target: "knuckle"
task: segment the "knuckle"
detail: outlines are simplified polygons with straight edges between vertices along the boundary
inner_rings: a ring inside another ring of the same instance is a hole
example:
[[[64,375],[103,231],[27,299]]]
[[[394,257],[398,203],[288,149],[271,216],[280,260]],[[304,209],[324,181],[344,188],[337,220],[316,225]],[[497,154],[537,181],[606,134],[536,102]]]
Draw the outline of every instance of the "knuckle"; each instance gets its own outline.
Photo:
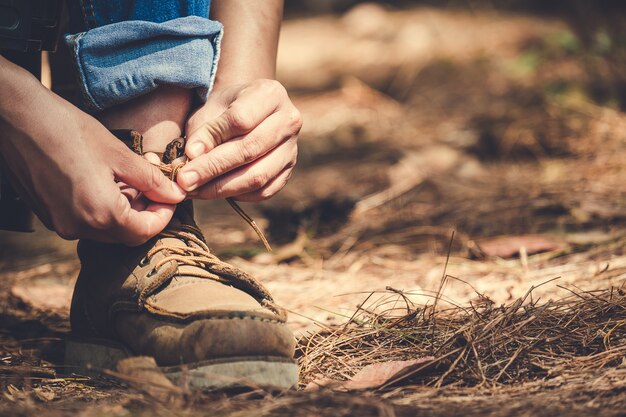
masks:
[[[279,82],[275,80],[269,79],[260,79],[255,81],[255,86],[260,90],[267,96],[281,96],[286,95],[286,90],[284,86]]]
[[[260,139],[252,137],[250,137],[239,142],[238,149],[239,154],[244,163],[249,163],[257,159],[260,155],[262,151],[262,144]]]
[[[269,199],[275,195],[275,191],[269,188],[267,188],[262,190],[258,193],[258,197],[259,201],[264,201]]]
[[[254,81],[254,85],[259,88],[267,89],[272,88],[273,84],[277,81],[274,80],[268,79],[258,79]]]
[[[298,144],[297,137],[295,137],[291,139],[292,143],[291,141],[293,147],[292,154],[294,160],[294,164],[297,158],[298,154]]]
[[[262,172],[254,172],[251,176],[249,181],[249,185],[251,189],[258,189],[264,186],[265,186],[268,181],[268,177],[266,173]]]
[[[204,123],[198,131],[193,137],[198,140],[207,144],[212,143],[214,139],[219,142],[223,136],[219,133],[224,130],[224,126],[220,125],[220,119],[217,119],[216,121]]]
[[[293,174],[293,166],[296,164],[293,162],[294,165],[293,165],[287,168],[287,174],[284,180],[284,185],[286,185],[291,178]]]
[[[198,197],[202,199],[209,200],[219,198],[222,191],[222,185],[220,180],[216,180],[208,183],[203,186],[199,191]]]
[[[199,167],[198,171],[200,175],[200,181],[206,181],[219,175],[220,175],[222,168],[219,162],[214,158],[205,158],[204,163]]]
[[[287,116],[288,124],[291,131],[295,134],[299,133],[302,127],[303,123],[302,115],[299,110],[294,107],[289,111]]]
[[[230,110],[227,114],[227,118],[230,128],[234,131],[243,133],[251,130],[255,127],[252,118],[244,111],[234,104],[230,109]]]
[[[284,95],[286,94],[286,90],[284,86],[279,82],[275,80],[268,80],[269,82],[266,88],[268,88],[271,92],[275,94]]]
[[[290,149],[291,156],[286,165],[287,168],[292,168],[296,165],[298,157],[298,148],[297,137],[293,137],[289,138],[284,144],[288,147],[285,149]]]

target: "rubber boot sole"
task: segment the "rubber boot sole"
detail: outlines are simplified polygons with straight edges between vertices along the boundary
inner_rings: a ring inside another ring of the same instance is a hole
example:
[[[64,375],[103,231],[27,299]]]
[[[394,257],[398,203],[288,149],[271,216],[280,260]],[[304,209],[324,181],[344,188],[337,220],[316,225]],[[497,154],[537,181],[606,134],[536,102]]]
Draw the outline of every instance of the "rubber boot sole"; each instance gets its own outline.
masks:
[[[259,386],[286,389],[294,387],[298,384],[298,368],[294,360],[278,357],[233,357],[206,361],[176,366],[169,366],[159,367],[163,374],[175,384],[180,385],[184,384],[192,389],[212,389],[238,387],[252,387]],[[93,340],[67,340],[65,346],[65,364],[68,371],[82,372],[88,374],[98,374],[105,370],[116,370],[118,361],[134,355],[122,346],[109,341]]]

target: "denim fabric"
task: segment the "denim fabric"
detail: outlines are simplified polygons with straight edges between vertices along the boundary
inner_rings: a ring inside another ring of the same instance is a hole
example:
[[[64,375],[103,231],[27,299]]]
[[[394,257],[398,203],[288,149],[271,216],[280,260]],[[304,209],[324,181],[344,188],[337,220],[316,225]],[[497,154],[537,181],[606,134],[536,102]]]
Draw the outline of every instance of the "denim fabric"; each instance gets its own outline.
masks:
[[[222,24],[208,19],[209,2],[188,0],[149,1],[143,0],[128,1],[120,0],[75,0],[74,11],[80,3],[83,20],[82,25],[72,21],[70,27],[89,28],[83,32],[66,35],[65,40],[73,53],[83,98],[83,107],[89,111],[96,112],[150,92],[160,85],[173,85],[196,90],[201,100],[205,101],[212,87],[219,57],[219,46],[223,31]],[[70,13],[75,17],[81,13]]]
[[[195,16],[207,18],[210,6],[210,0],[70,0],[73,4],[69,7],[79,8],[82,15],[84,25],[81,31],[124,21],[137,20],[160,23],[175,19],[180,17]]]

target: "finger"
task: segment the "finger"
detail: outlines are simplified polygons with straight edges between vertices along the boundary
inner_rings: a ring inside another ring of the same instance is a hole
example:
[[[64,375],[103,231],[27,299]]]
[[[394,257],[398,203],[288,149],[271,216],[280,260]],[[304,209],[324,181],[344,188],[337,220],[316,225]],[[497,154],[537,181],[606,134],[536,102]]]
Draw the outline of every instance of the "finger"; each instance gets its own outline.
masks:
[[[145,152],[143,156],[147,161],[156,166],[159,166],[161,161],[159,157],[156,153],[152,152]]]
[[[245,135],[228,141],[195,159],[188,162],[180,171],[177,178],[178,183],[185,191],[192,191],[215,178],[224,174],[234,169],[250,163],[258,159],[297,134],[299,127],[287,119],[286,115],[281,112],[272,114],[260,124],[257,128]]]
[[[157,234],[166,227],[173,215],[176,206],[172,204],[164,204],[151,202],[140,194],[131,203],[121,190],[118,184],[104,182],[99,188],[100,192],[90,197],[82,210],[86,214],[81,216],[83,224],[78,228],[77,237],[90,239],[102,242],[123,243],[129,245],[139,245]]]
[[[146,210],[146,209],[151,202],[151,201],[147,199],[147,198],[140,194],[138,197],[130,201],[131,210],[132,209],[138,211],[142,211]]]
[[[233,103],[241,93],[245,90],[245,86],[241,85],[232,85],[223,89],[213,90],[208,101],[194,111],[192,113],[185,124],[185,131],[187,137],[207,122],[216,118],[226,110],[229,105]]]
[[[117,184],[121,193],[128,199],[128,201],[132,203],[140,194],[140,192],[134,188],[123,182],[118,182]]]
[[[190,194],[191,197],[206,199],[210,199],[234,197],[256,191],[261,189],[271,182],[283,172],[287,168],[291,169],[295,164],[296,154],[295,141],[288,141],[284,145],[256,161],[250,164],[235,170],[215,179],[198,189],[197,191]]]
[[[137,190],[123,183],[119,182],[118,185],[122,194],[126,197],[129,202],[132,209],[139,211],[145,210],[150,202],[146,197]]]
[[[206,121],[188,135],[186,149],[186,154],[190,159],[194,159],[210,151],[219,145],[233,138],[249,133],[279,108],[281,102],[287,98],[286,92],[280,84],[274,81],[264,80],[244,89],[221,115],[211,120]]]
[[[183,201],[187,194],[175,183],[166,178],[160,170],[145,159],[129,150],[125,148],[120,151],[120,157],[114,169],[114,173],[117,179],[122,181],[141,192],[148,198],[153,201],[161,203],[174,204]]]
[[[130,246],[134,246],[142,244],[162,231],[167,225],[173,216],[175,209],[175,205],[162,204],[158,203],[149,203],[144,210],[139,211],[129,207],[116,228],[112,230],[110,234],[116,241],[121,242]]]
[[[258,202],[266,200],[277,194],[288,182],[293,172],[293,167],[287,167],[280,174],[266,185],[260,189],[255,191],[236,196],[235,199],[244,202]]]

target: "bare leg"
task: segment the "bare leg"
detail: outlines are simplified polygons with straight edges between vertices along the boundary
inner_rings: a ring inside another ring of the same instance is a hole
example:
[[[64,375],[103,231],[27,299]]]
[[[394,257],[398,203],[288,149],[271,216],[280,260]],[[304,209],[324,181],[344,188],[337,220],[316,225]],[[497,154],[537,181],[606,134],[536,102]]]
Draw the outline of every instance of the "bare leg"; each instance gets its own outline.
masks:
[[[181,136],[188,115],[191,109],[193,91],[171,86],[163,86],[150,93],[105,111],[99,117],[100,121],[109,129],[134,129],[144,136],[144,149],[148,152],[163,152],[167,144],[173,139]]]

